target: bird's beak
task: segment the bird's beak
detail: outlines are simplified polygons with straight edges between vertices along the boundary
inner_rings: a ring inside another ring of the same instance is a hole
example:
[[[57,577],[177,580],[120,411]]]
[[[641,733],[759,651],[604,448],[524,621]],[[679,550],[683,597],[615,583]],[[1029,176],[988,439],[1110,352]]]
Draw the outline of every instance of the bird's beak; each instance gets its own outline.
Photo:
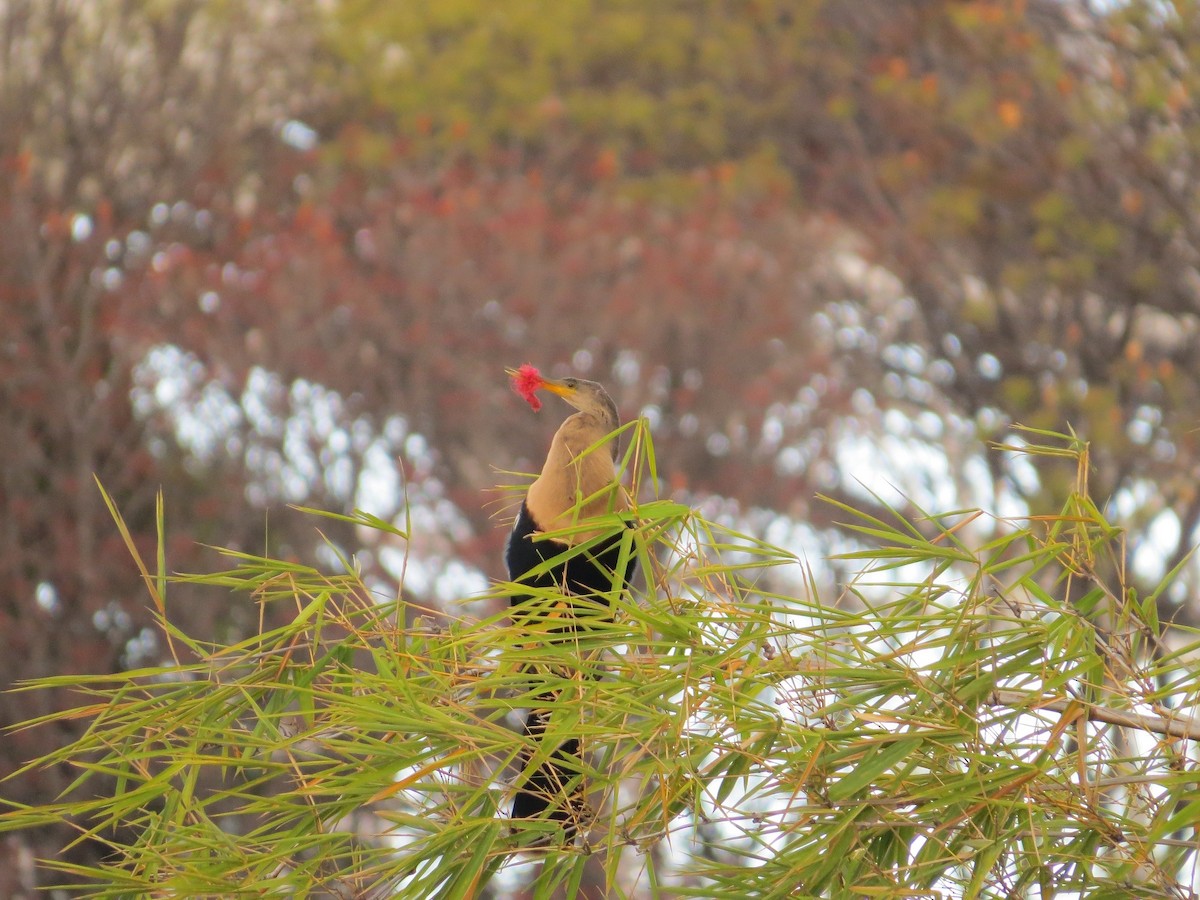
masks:
[[[549,379],[543,378],[541,387],[548,391],[568,400],[578,392],[578,389],[568,386],[561,381],[556,379]]]

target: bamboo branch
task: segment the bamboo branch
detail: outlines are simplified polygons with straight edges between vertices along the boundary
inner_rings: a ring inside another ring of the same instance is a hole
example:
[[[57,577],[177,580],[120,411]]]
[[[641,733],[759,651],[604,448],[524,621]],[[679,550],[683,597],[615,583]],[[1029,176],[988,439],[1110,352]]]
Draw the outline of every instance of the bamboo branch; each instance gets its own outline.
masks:
[[[1080,706],[1090,720],[1131,728],[1172,737],[1200,741],[1200,720],[1189,717],[1165,717],[1153,715],[1146,715],[1087,704],[1075,699],[1055,698],[1043,698],[1023,691],[996,689],[988,699],[988,705],[1015,708],[1027,707],[1033,710],[1047,710],[1064,713],[1073,704]]]

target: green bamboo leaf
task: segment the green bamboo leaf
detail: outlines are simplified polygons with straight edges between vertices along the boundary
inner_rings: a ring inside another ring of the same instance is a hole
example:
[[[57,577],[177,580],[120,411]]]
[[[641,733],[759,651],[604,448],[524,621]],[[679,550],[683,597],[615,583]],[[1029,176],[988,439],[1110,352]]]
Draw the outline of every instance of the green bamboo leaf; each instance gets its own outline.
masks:
[[[476,897],[487,882],[487,877],[499,862],[499,858],[489,858],[496,840],[501,830],[500,822],[493,820],[483,828],[472,829],[471,841],[466,845],[474,848],[469,857],[454,866],[457,871],[452,881],[445,886],[443,895],[450,900]]]
[[[907,757],[921,745],[922,741],[921,737],[907,737],[889,741],[887,746],[872,750],[855,767],[853,771],[833,781],[828,790],[830,798],[836,801],[846,801],[877,780],[888,770]]]

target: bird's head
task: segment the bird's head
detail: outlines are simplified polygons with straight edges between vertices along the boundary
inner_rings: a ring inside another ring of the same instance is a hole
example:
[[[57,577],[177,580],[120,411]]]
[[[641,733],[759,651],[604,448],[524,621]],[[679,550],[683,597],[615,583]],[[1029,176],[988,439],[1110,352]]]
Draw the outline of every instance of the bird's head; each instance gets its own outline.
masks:
[[[535,411],[542,405],[536,395],[536,390],[543,389],[560,397],[573,407],[586,415],[595,416],[610,432],[618,427],[619,421],[616,405],[603,386],[596,382],[574,377],[559,379],[546,378],[532,365],[526,364],[517,369],[505,369],[511,378],[514,390],[527,400]]]

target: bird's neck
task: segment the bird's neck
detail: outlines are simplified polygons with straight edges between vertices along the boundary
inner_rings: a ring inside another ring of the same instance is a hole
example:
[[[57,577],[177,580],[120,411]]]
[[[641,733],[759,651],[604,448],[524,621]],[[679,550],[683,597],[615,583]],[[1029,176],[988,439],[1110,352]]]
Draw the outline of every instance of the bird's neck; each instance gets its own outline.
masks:
[[[555,434],[547,460],[547,466],[555,452],[565,450],[574,458],[582,455],[591,447],[607,437],[618,426],[590,412],[578,412],[566,418]],[[606,446],[599,447],[596,452],[606,454],[615,459],[617,442],[613,440]]]
[[[530,487],[526,501],[528,511],[542,531],[551,531],[567,528],[588,518],[627,508],[628,501],[624,491],[616,482],[613,452],[603,444],[594,446],[612,430],[593,416],[578,412],[566,420],[555,435],[542,472]],[[573,536],[572,542],[584,541],[595,535],[595,531]]]

